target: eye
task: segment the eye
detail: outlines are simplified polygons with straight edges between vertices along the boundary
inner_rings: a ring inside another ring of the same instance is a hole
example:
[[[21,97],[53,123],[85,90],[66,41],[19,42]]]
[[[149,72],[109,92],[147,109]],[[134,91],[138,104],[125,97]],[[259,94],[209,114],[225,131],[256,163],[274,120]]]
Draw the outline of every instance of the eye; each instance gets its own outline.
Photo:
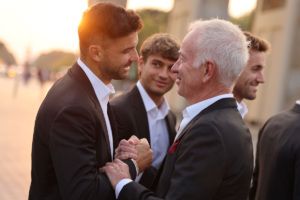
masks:
[[[121,52],[124,54],[126,54],[130,52],[133,48],[128,48],[126,49],[125,49]]]
[[[258,72],[256,71],[260,71],[264,68],[260,65],[257,65],[252,67],[252,71]]]
[[[162,65],[162,63],[155,61],[153,61],[152,64],[155,68],[160,68]]]

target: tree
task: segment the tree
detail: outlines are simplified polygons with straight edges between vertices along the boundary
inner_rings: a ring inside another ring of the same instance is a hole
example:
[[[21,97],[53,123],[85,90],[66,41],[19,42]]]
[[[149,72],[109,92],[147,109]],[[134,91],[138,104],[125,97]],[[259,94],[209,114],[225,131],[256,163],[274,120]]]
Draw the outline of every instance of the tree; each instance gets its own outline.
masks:
[[[34,61],[32,65],[38,68],[45,68],[53,72],[58,72],[72,65],[76,60],[76,56],[74,53],[59,51],[53,51],[46,53],[42,54]]]
[[[0,60],[2,60],[2,62],[8,66],[13,65],[17,64],[16,63],[15,57],[14,56],[7,48],[4,43],[0,41]]]

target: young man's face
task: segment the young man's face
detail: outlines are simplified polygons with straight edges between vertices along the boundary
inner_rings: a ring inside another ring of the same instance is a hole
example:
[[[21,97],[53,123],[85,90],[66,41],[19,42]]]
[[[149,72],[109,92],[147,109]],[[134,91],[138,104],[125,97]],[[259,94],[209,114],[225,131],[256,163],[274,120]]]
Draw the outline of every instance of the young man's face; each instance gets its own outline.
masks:
[[[140,58],[139,63],[139,75],[140,75],[139,79],[145,89],[150,97],[161,97],[172,88],[173,85],[175,80],[175,75],[171,70],[172,67],[175,62],[175,61],[164,58],[160,55],[158,54],[156,55],[149,55],[146,61],[144,61],[143,58]]]
[[[138,41],[138,36],[137,32],[133,32],[127,36],[111,40],[105,41],[105,45],[103,45],[102,51],[102,55],[101,60],[99,66],[100,70],[103,74],[102,75],[104,79],[114,79],[118,80],[127,78],[129,73],[130,65],[131,67],[132,62],[137,61],[138,57],[137,53],[136,48]]]
[[[250,50],[249,55],[249,59],[247,65],[242,72],[237,81],[234,87],[233,92],[238,101],[240,101],[243,99],[253,100],[256,98],[256,94],[258,85],[264,83],[263,69],[265,66],[266,62],[266,58],[265,52],[260,52],[252,50]]]

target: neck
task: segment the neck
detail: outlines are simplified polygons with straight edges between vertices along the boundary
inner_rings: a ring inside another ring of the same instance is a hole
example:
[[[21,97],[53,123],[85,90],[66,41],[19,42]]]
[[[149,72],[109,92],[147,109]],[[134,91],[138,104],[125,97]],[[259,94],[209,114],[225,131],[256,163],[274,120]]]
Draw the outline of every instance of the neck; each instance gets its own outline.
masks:
[[[241,103],[243,99],[244,98],[242,98],[238,95],[234,94],[234,97],[238,103]]]
[[[101,69],[102,68],[98,66],[101,64],[95,62],[92,60],[88,58],[86,58],[80,57],[81,61],[86,64],[86,65],[100,80],[106,85],[110,83],[111,82],[111,78],[110,78],[106,76],[105,75]]]
[[[208,87],[203,89],[203,88],[199,90],[201,92],[195,92],[195,96],[194,94],[191,98],[187,98],[187,101],[189,105],[195,104],[195,103],[203,101],[223,94],[227,94],[231,92],[230,88],[228,88],[223,85],[219,85],[221,84],[218,85],[214,87]],[[208,88],[213,88],[211,89],[206,89]]]
[[[152,96],[154,95],[151,96],[148,94],[153,101],[159,109],[160,105],[161,106],[164,100],[163,96]]]

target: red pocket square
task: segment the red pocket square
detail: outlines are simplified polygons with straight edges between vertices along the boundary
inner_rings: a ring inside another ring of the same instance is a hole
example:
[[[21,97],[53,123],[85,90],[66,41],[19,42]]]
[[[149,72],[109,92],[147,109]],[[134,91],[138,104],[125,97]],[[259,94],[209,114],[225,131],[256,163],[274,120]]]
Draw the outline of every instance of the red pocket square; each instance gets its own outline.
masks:
[[[180,141],[181,140],[176,140],[170,147],[168,151],[169,154],[173,154],[175,152]]]

